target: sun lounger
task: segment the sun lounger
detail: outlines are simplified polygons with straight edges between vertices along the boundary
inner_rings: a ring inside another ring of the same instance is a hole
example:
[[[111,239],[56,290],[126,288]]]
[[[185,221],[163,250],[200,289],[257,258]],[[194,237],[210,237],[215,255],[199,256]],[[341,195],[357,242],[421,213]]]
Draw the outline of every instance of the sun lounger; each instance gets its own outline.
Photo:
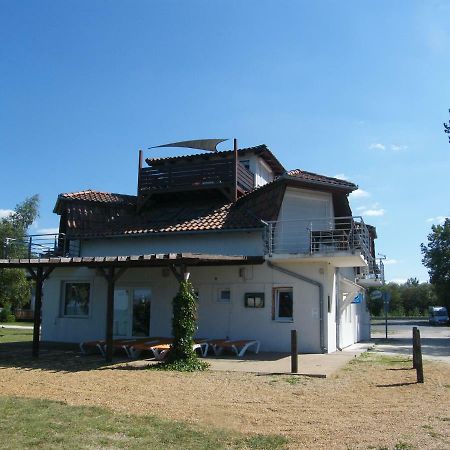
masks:
[[[166,355],[173,341],[173,338],[164,338],[154,339],[150,338],[146,341],[141,342],[128,346],[128,353],[129,357],[134,359],[138,358],[142,351],[148,351],[152,352],[155,358],[159,359],[160,353],[164,351],[164,352],[162,357]],[[165,347],[168,346],[168,348]]]
[[[142,342],[131,346],[128,349],[128,353],[131,358],[137,358],[142,351],[147,351],[152,352],[155,359],[159,360],[163,360],[172,347],[173,342],[173,338],[168,338],[157,341]],[[202,356],[206,355],[208,350],[209,344],[207,339],[194,339],[193,349],[195,350],[199,349]]]
[[[83,354],[87,354],[88,353],[88,349],[92,348],[92,349],[100,351],[100,353],[104,354],[102,347],[105,343],[105,340],[95,340],[97,341],[92,341],[80,342],[80,349]]]
[[[260,342],[256,340],[227,340],[218,339],[214,340],[210,340],[209,345],[213,348],[215,355],[220,355],[224,349],[230,349],[235,352],[237,357],[242,358],[250,347],[252,347],[256,355],[259,352]]]
[[[113,339],[113,349],[123,349],[129,357],[128,348],[132,345],[137,344],[142,342],[146,342],[151,340],[156,341],[163,338],[157,337],[146,337],[142,338],[133,338]],[[97,350],[105,357],[106,351],[106,340],[98,340],[96,341],[89,341],[80,343],[80,349],[82,353],[86,354],[88,348],[93,348]]]

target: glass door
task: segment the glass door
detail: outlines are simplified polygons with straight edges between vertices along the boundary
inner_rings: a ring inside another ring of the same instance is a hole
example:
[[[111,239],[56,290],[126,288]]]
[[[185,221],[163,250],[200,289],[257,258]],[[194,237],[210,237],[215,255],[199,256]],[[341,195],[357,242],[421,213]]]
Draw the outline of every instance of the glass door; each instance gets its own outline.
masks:
[[[137,288],[133,289],[132,302],[132,336],[137,337],[150,336],[150,324],[151,302],[151,290],[147,288]]]
[[[114,321],[113,332],[114,336],[129,336],[130,328],[130,322],[129,301],[130,293],[128,289],[115,289],[114,294]]]

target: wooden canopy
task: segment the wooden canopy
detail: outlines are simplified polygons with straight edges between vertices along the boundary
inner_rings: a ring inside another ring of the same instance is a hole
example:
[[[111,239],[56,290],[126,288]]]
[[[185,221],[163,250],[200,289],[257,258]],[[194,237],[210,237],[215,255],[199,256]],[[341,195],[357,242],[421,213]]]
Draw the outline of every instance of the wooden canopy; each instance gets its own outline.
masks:
[[[15,268],[26,269],[36,283],[33,340],[33,356],[38,357],[39,353],[40,332],[42,301],[42,287],[44,282],[55,268],[72,267],[85,267],[97,270],[106,280],[108,284],[107,295],[106,329],[106,358],[108,362],[112,361],[113,345],[114,297],[114,286],[119,277],[129,268],[150,267],[169,267],[179,282],[182,280],[188,266],[215,266],[261,264],[265,261],[263,256],[234,256],[186,253],[170,253],[168,254],[153,254],[122,256],[68,257],[9,259],[0,259],[0,269]]]

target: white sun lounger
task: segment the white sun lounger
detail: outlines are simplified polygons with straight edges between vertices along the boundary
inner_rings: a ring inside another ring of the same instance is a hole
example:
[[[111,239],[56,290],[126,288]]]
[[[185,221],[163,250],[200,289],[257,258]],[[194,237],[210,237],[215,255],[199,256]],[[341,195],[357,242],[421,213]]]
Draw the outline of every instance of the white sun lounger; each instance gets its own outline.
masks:
[[[260,346],[260,342],[256,340],[212,340],[208,342],[212,347],[216,355],[220,355],[224,349],[230,349],[235,353],[238,358],[242,358],[246,352],[249,348],[253,347],[254,353],[258,354]]]

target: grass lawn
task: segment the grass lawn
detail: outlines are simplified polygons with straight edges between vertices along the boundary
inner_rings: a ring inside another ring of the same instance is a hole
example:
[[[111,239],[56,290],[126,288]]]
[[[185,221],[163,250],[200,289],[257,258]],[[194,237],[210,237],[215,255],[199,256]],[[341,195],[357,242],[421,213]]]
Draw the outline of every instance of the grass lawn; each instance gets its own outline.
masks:
[[[33,329],[16,329],[2,328],[0,325],[0,343],[15,342],[19,342],[32,341],[33,333]]]
[[[115,413],[104,408],[81,406],[69,406],[65,403],[53,401],[7,397],[0,397],[0,434],[3,438],[0,442],[0,449],[48,449],[52,448],[65,449],[83,449],[104,448],[113,449],[267,449],[283,449],[287,442],[287,438],[275,435],[244,435],[237,432],[225,431],[203,427],[197,427],[180,422],[149,416],[135,416]]]

